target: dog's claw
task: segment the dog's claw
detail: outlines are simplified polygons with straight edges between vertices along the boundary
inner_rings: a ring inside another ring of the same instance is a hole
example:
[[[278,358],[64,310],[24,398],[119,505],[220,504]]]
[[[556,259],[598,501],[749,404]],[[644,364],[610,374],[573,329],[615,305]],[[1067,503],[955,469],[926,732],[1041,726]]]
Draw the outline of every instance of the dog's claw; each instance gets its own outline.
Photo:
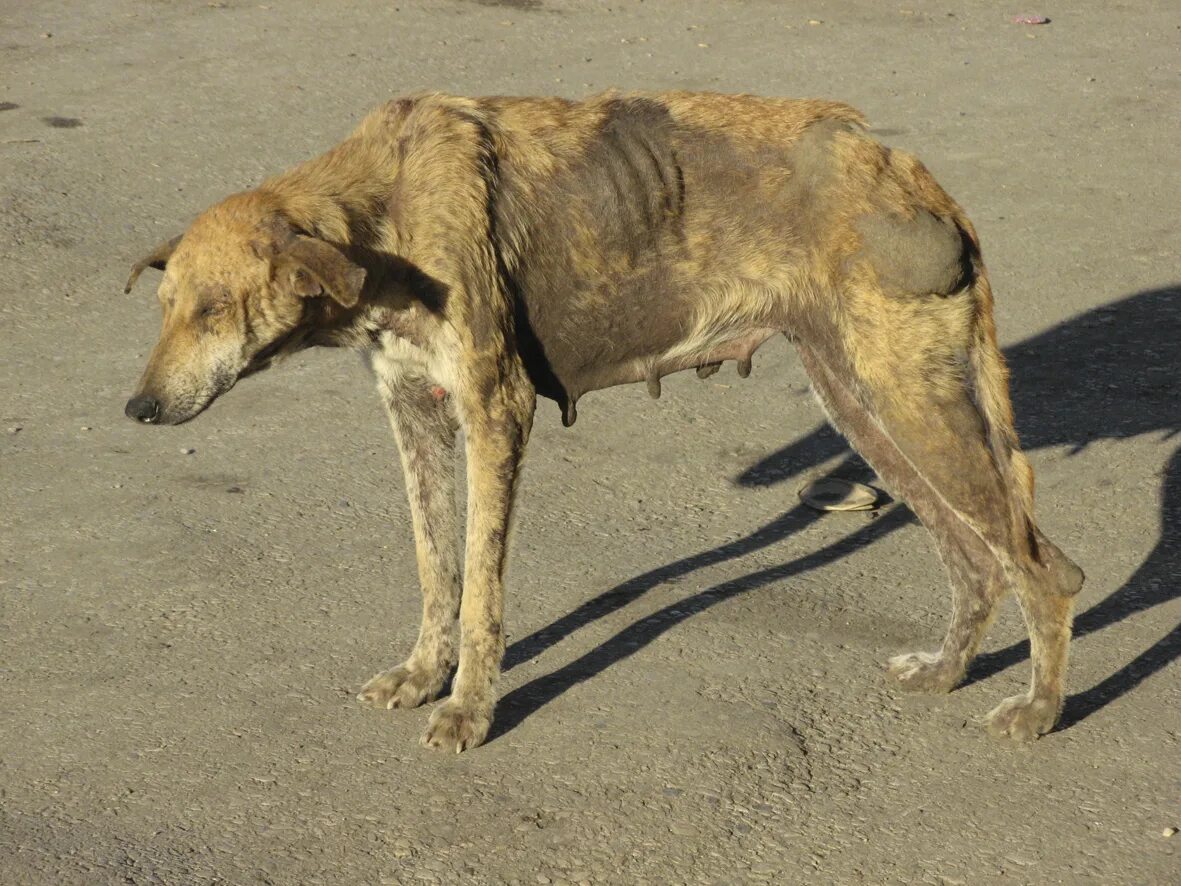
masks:
[[[956,668],[949,668],[941,655],[928,653],[913,653],[891,657],[887,664],[888,675],[896,681],[903,690],[918,692],[948,693],[959,683],[962,675]]]
[[[750,376],[752,365],[752,361],[749,357],[738,361],[737,366],[737,370],[739,377],[744,379]]]
[[[1025,742],[1032,741],[1053,730],[1060,716],[1062,705],[1060,700],[1032,697],[1026,694],[1007,698],[988,714],[985,721],[989,732],[993,737],[1012,739]]]
[[[410,709],[435,699],[443,687],[446,677],[446,668],[435,673],[406,663],[374,676],[362,688],[356,699],[370,706],[388,710],[398,708]]]
[[[490,708],[463,705],[450,699],[438,706],[431,715],[427,729],[421,739],[423,745],[429,748],[458,753],[471,749],[483,743],[491,726],[492,718]]]

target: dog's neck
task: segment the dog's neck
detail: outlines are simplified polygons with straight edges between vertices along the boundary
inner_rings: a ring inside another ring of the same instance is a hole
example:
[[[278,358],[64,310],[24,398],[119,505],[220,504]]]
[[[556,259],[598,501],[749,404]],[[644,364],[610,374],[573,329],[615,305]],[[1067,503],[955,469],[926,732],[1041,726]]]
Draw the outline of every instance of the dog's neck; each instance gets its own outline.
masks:
[[[311,321],[315,327],[306,344],[369,350],[379,346],[384,335],[391,334],[417,347],[428,348],[437,338],[446,310],[446,287],[404,259],[389,252],[389,244],[397,241],[387,209],[400,163],[387,142],[355,136],[336,148],[263,182],[259,189],[271,196],[284,216],[298,229],[336,245],[366,270],[366,282],[358,308],[346,310],[327,303]]]
[[[369,247],[380,233],[367,226],[358,224],[356,220],[383,218],[399,165],[389,146],[372,140],[354,137],[320,156],[264,181],[259,189],[274,197],[291,223],[307,233],[343,247]]]

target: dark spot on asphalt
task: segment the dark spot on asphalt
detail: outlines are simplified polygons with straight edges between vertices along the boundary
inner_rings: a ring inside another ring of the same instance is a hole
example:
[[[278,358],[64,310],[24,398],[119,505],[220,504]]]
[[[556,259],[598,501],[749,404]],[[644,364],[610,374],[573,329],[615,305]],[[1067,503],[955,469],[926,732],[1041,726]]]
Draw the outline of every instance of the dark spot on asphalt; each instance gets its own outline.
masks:
[[[18,104],[12,102],[4,101],[0,103],[0,112],[5,111],[17,109],[20,107]]]
[[[541,0],[473,0],[473,2],[484,6],[514,9],[522,11],[531,11],[540,9],[542,6]]]
[[[51,116],[42,118],[43,122],[49,126],[55,128],[63,128],[68,129],[81,127],[83,123],[82,119],[77,118],[57,116]]]

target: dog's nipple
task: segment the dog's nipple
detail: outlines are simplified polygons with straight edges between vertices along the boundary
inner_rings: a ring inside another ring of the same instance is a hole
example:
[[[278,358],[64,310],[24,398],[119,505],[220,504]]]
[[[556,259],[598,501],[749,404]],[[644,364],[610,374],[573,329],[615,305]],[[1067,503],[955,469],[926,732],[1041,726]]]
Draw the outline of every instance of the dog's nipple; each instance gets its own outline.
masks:
[[[721,367],[721,362],[714,362],[700,365],[696,369],[696,374],[699,379],[706,379],[718,372]]]

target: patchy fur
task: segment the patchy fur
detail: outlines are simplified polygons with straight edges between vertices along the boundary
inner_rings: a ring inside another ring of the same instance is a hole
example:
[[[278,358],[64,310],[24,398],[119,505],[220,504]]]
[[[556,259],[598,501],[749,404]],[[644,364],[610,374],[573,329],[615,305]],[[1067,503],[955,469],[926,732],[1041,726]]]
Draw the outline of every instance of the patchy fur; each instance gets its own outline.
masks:
[[[422,629],[408,660],[367,682],[359,698],[383,707],[411,707],[436,698],[457,665],[450,697],[432,712],[424,743],[457,752],[482,743],[492,722],[496,678],[504,649],[503,576],[515,492],[538,394],[558,401],[566,424],[574,423],[578,398],[607,386],[642,381],[658,397],[662,375],[694,367],[703,379],[731,359],[745,378],[757,347],[780,332],[794,340],[830,417],[933,534],[953,586],[953,619],[940,652],[899,656],[889,671],[906,688],[947,692],[962,678],[1001,597],[1015,590],[1032,637],[1034,679],[1029,694],[1004,702],[989,718],[994,733],[1029,739],[1052,728],[1061,708],[1072,602],[1083,575],[1033,523],[1033,474],[1019,450],[992,318],[992,297],[975,232],[961,210],[914,157],[871,140],[857,111],[839,103],[686,93],[606,94],[585,100],[419,96],[392,101],[372,112],[345,141],[323,155],[217,204],[135,266],[129,286],[147,266],[163,270],[164,329],[127,414],[148,424],[188,421],[241,378],[293,350],[316,345],[352,347],[367,354],[401,451],[424,597]],[[454,463],[461,428],[467,466],[466,540],[462,558]]]

